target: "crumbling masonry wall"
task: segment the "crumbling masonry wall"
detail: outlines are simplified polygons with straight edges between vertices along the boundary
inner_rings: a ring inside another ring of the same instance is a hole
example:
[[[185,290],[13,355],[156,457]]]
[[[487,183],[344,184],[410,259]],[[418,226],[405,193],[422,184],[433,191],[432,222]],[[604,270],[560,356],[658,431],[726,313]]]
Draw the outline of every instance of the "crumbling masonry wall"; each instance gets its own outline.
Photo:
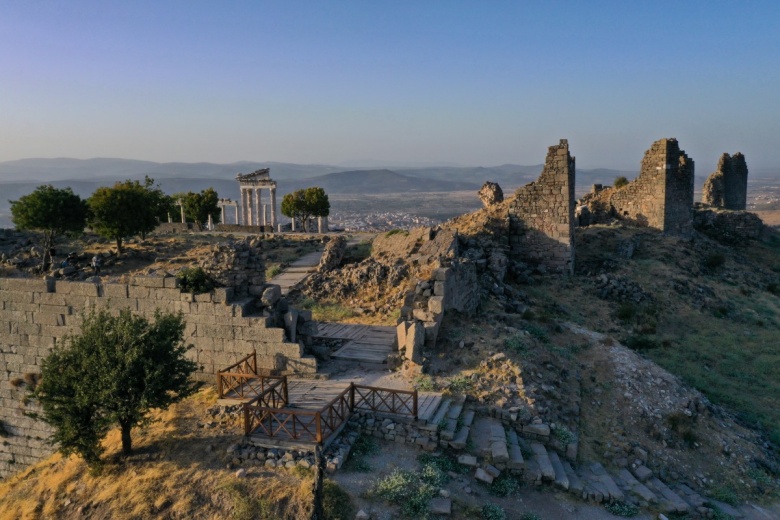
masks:
[[[575,158],[570,155],[567,140],[561,139],[559,145],[549,147],[543,171],[537,180],[517,190],[509,209],[510,229],[510,245],[513,256],[537,265],[542,265],[555,272],[572,273],[574,264],[574,252]]]
[[[732,210],[746,210],[748,171],[744,155],[738,152],[731,156],[726,153],[722,154],[719,160],[717,170],[708,177],[703,187],[702,202],[707,205]]]
[[[610,205],[618,218],[633,221],[638,224],[658,229],[670,234],[687,235],[692,232],[692,217],[694,182],[694,162],[680,148],[675,138],[657,140],[644,155],[639,176],[625,187],[609,191]]]
[[[251,299],[246,299],[241,303],[229,303],[230,289],[220,288],[210,294],[194,295],[179,292],[173,277],[135,277],[132,284],[101,284],[49,280],[0,278],[0,478],[4,478],[29,464],[34,463],[53,452],[47,440],[50,434],[48,426],[31,415],[39,411],[35,401],[27,397],[40,372],[41,361],[66,335],[79,333],[82,311],[91,308],[108,308],[114,314],[127,307],[136,314],[152,317],[156,309],[183,313],[186,321],[185,342],[193,346],[188,355],[202,367],[196,375],[196,379],[213,382],[215,372],[256,350],[259,366],[288,373],[316,373],[316,360],[303,356],[303,345],[286,341],[284,329],[269,327],[266,318],[247,316]]]

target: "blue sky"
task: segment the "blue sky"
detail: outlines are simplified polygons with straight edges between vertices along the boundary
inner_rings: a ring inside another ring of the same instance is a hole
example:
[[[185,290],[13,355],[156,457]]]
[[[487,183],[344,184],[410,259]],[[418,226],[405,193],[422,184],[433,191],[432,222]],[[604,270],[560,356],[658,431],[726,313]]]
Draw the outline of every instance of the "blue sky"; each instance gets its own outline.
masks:
[[[697,174],[704,175],[713,169],[721,152],[743,151],[751,168],[771,168],[780,163],[780,2],[661,1],[565,2],[356,1],[352,2],[62,1],[0,0],[0,161],[32,157],[119,157],[159,161],[278,161],[308,163],[340,163],[372,160],[393,163],[450,163],[466,165],[531,164],[542,162],[547,147],[566,137],[580,167],[638,168],[643,152],[659,137],[675,137],[697,164]]]

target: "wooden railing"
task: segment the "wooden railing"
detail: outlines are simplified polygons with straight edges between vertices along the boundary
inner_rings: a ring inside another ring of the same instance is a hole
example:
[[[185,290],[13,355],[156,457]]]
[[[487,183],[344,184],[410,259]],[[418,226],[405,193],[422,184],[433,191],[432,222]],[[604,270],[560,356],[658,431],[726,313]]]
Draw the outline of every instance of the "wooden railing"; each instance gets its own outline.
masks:
[[[352,411],[356,410],[405,415],[410,415],[416,419],[418,414],[418,396],[417,391],[399,390],[361,385],[352,384],[353,392],[351,406]]]
[[[404,415],[409,415],[417,419],[418,391],[399,390],[352,384],[319,410],[303,410],[288,408],[287,382],[285,377],[282,383],[273,384],[263,393],[251,401],[244,404],[245,435],[256,433],[269,437],[277,437],[285,435],[291,440],[310,442],[321,444],[338,431],[355,411],[365,411]]]
[[[255,395],[262,393],[264,381],[262,379],[258,382],[252,383],[250,382],[258,377],[257,372],[257,363],[256,350],[234,364],[222,370],[217,372],[217,380],[218,394],[220,399],[224,398],[232,392],[235,392],[235,396],[243,398],[246,394]],[[251,393],[246,391],[251,389]]]

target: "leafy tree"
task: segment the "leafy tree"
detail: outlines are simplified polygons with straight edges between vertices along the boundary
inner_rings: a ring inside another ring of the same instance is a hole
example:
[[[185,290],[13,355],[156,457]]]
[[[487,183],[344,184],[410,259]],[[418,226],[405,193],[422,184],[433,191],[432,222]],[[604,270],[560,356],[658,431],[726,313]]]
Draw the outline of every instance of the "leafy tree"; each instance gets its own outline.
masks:
[[[620,176],[615,179],[614,184],[614,188],[619,189],[629,184],[629,183],[628,179],[624,176]]]
[[[207,221],[210,214],[214,223],[220,222],[221,211],[218,205],[219,198],[217,192],[211,187],[198,193],[188,192],[174,195],[173,198],[182,200],[184,208],[185,218],[192,221],[202,230]]]
[[[282,214],[290,218],[294,218],[302,223],[306,231],[308,231],[308,222],[313,217],[324,217],[329,215],[330,208],[329,199],[323,188],[319,187],[309,187],[285,195],[282,200],[281,207]]]
[[[118,254],[122,252],[122,243],[125,238],[138,234],[145,238],[147,233],[153,231],[159,222],[161,213],[166,212],[170,201],[158,187],[154,186],[154,180],[146,176],[143,184],[137,181],[128,180],[116,183],[113,187],[99,187],[88,200],[92,213],[89,224],[99,235],[116,240]]]
[[[49,185],[43,185],[16,201],[10,201],[11,207],[12,219],[17,229],[37,231],[43,233],[43,261],[42,270],[47,270],[52,262],[51,251],[57,236],[64,234],[74,234],[83,232],[88,214],[88,206],[78,195],[74,194],[70,188],[57,189]]]
[[[183,344],[184,321],[181,314],[156,313],[153,322],[139,316],[133,316],[127,308],[114,317],[104,309],[84,315],[81,335],[66,337],[64,345],[52,351],[42,362],[42,379],[34,391],[43,408],[43,419],[55,428],[53,439],[63,454],[77,453],[93,466],[99,465],[102,451],[101,441],[112,427],[117,425],[121,428],[122,450],[125,455],[132,452],[131,429],[152,422],[149,413],[154,408],[164,409],[195,392],[196,384],[189,378],[198,365],[184,357],[189,347]]]

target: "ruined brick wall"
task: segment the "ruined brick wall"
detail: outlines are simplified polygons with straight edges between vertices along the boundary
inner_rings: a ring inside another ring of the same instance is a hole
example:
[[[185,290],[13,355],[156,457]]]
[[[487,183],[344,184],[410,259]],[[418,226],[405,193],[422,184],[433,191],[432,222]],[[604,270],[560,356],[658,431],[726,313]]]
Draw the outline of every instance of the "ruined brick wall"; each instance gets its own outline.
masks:
[[[675,138],[657,140],[646,152],[641,164],[639,177],[624,187],[610,192],[610,204],[618,218],[632,221],[640,225],[656,228],[670,234],[687,235],[692,231],[692,217],[694,178],[694,163],[680,148]]]
[[[542,173],[537,180],[517,190],[515,196],[509,207],[511,254],[516,257],[533,264],[542,265],[555,272],[569,273],[573,272],[574,260],[574,212],[575,158],[570,155],[567,140],[562,139],[559,145],[549,147]]]
[[[202,367],[196,375],[196,379],[213,382],[216,371],[233,363],[256,349],[258,357],[258,365],[284,372],[316,372],[316,360],[303,356],[301,343],[286,342],[284,329],[268,327],[266,318],[246,316],[250,300],[239,303],[228,303],[229,289],[218,289],[212,294],[192,295],[175,288],[175,279],[171,277],[135,277],[132,285],[0,278],[0,479],[51,453],[52,449],[46,442],[50,432],[46,425],[29,415],[38,411],[35,401],[26,397],[39,372],[42,359],[68,334],[79,333],[82,311],[91,307],[108,308],[114,313],[125,307],[138,314],[151,317],[156,309],[183,313],[186,321],[185,341],[194,346],[187,354]]]
[[[715,207],[741,211],[746,209],[748,171],[744,155],[738,152],[731,156],[726,153],[722,154],[719,160],[717,170],[708,177],[704,184],[702,196],[702,203]]]

